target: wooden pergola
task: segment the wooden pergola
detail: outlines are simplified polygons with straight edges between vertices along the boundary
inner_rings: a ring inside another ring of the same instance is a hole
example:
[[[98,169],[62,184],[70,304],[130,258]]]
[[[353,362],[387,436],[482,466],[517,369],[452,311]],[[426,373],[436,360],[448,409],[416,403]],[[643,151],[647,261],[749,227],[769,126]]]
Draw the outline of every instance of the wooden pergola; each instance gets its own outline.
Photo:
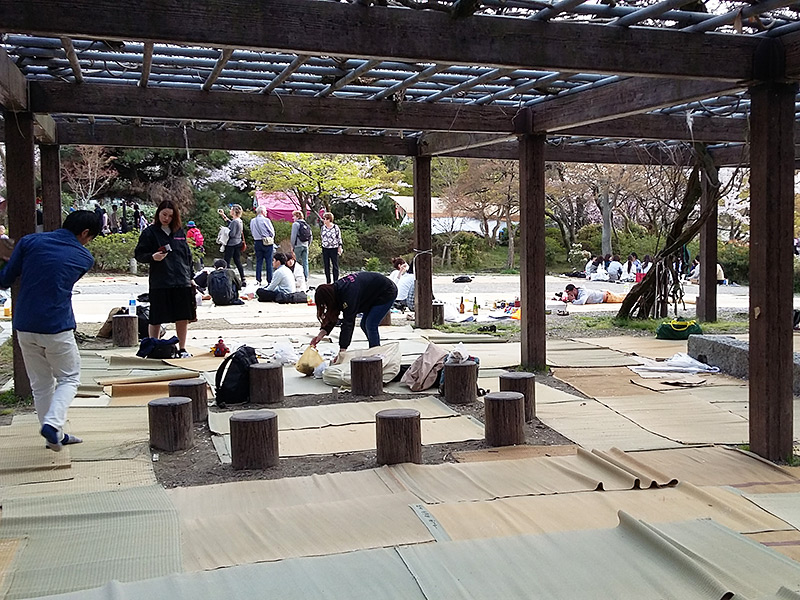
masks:
[[[3,108],[9,219],[16,237],[35,230],[34,145],[40,146],[43,205],[46,229],[60,225],[59,144],[396,155],[414,156],[415,239],[418,250],[431,249],[430,208],[431,156],[500,157],[520,160],[522,363],[533,368],[545,365],[544,275],[545,277],[545,161],[686,165],[692,163],[691,143],[706,142],[718,166],[751,163],[750,449],[769,459],[785,458],[792,452],[792,254],[797,80],[800,76],[800,20],[792,1],[729,2],[719,14],[682,10],[688,0],[663,0],[631,6],[580,0],[455,0],[356,0],[350,3],[318,0],[166,0],[159,2],[100,0],[0,0],[0,103]],[[418,326],[431,326],[432,266],[429,253],[417,259]],[[698,313],[704,320],[716,320],[715,270],[703,268]],[[716,263],[716,212],[700,234],[704,264]],[[18,363],[16,382],[23,390],[23,370]]]

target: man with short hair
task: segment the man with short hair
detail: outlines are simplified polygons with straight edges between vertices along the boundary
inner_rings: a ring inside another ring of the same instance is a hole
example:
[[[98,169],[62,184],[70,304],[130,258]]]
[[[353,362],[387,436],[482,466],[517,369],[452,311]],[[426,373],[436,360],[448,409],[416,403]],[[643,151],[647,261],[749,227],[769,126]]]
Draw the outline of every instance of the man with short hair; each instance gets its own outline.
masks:
[[[79,443],[83,440],[62,431],[67,419],[67,411],[75,396],[80,380],[80,357],[74,334],[76,324],[72,308],[73,285],[94,265],[94,259],[85,246],[101,232],[101,217],[92,211],[77,210],[67,216],[61,228],[53,232],[39,233],[24,236],[14,245],[7,241],[0,244],[0,259],[9,261],[0,270],[0,288],[8,288],[19,278],[20,283],[13,314],[13,329],[19,343],[32,390],[36,412],[41,426],[40,432],[46,441],[46,447],[59,452],[64,445]]]
[[[287,256],[282,253],[275,253],[273,257],[273,267],[274,269],[272,282],[266,288],[259,288],[255,291],[259,301],[266,302],[286,302],[289,294],[293,294],[296,290],[295,278],[293,272],[286,266],[287,260]]]
[[[235,270],[228,267],[227,262],[223,259],[216,259],[213,264],[215,270],[208,274],[206,285],[213,302],[216,306],[237,305],[245,304],[239,297],[239,292],[242,287],[242,283],[239,273]]]
[[[256,216],[250,222],[250,228],[254,240],[255,254],[255,261],[256,283],[260,288],[262,281],[262,263],[266,264],[266,274],[267,284],[272,281],[273,268],[272,267],[272,257],[274,249],[274,238],[275,234],[274,227],[270,219],[266,215],[266,209],[262,206],[256,207]]]
[[[583,288],[579,288],[572,284],[568,284],[564,292],[561,297],[561,301],[576,305],[606,303],[622,303],[627,294],[615,294],[607,290],[596,290]]]

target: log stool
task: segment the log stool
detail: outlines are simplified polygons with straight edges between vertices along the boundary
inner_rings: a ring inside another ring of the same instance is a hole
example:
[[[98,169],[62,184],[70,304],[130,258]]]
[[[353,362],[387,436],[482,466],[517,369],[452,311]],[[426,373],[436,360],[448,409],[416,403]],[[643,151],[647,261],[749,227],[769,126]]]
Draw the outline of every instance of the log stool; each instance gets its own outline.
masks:
[[[379,326],[391,326],[392,322],[391,309],[390,309],[379,324]]]
[[[186,449],[193,446],[192,398],[174,396],[165,398],[155,399],[148,403],[150,445],[160,450],[171,452]]]
[[[419,411],[412,409],[388,409],[377,412],[376,417],[376,433],[377,465],[397,464],[405,462],[422,464],[421,424]]]
[[[381,356],[368,356],[364,357],[351,359],[351,390],[354,395],[373,396],[381,394],[383,390],[382,373],[382,366],[383,362]]]
[[[249,378],[250,402],[254,404],[281,404],[284,400],[284,387],[283,368],[280,363],[269,363],[258,363],[250,365],[249,370]]]
[[[444,325],[444,304],[440,303],[432,303],[432,325]]]
[[[525,400],[525,422],[531,422],[535,416],[536,412],[535,407],[535,374],[527,372],[509,372],[499,375],[500,391],[512,391],[522,393]]]
[[[491,446],[500,446],[521,445],[525,443],[524,422],[524,397],[522,393],[509,391],[488,393],[484,398],[485,412],[485,440]]]
[[[265,469],[279,464],[278,430],[277,413],[267,410],[237,412],[230,417],[230,440],[232,465],[235,470],[250,469]]]
[[[203,422],[207,419],[208,411],[208,387],[205,379],[198,377],[199,378],[185,379],[172,381],[168,384],[169,394],[170,397],[189,397],[192,401],[192,413],[194,422]]]
[[[469,361],[458,363],[444,363],[444,379],[445,383],[444,398],[446,403],[453,404],[468,404],[477,401],[477,384],[478,366],[476,362]]]
[[[138,333],[138,315],[118,314],[112,317],[112,338],[114,346],[123,347],[130,347],[137,346],[139,342]]]

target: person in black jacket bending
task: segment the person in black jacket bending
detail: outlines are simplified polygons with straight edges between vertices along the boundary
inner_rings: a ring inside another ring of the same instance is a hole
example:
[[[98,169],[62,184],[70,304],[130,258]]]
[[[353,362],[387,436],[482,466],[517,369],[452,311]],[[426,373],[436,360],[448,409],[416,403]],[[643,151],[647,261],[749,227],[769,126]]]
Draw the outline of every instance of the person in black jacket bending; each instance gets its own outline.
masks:
[[[153,223],[141,232],[135,251],[136,261],[149,264],[149,289],[150,309],[148,326],[150,337],[159,338],[161,324],[174,321],[180,348],[179,357],[184,358],[191,356],[185,349],[189,321],[196,321],[196,305],[192,283],[193,273],[191,251],[181,224],[180,212],[173,202],[165,200],[158,205]]]
[[[397,287],[389,278],[380,273],[368,272],[358,272],[344,277],[332,284],[322,284],[317,287],[315,294],[315,300],[317,307],[317,317],[321,324],[320,332],[311,341],[311,346],[316,346],[323,337],[329,334],[336,325],[341,312],[342,319],[339,343],[340,353],[348,348],[352,339],[357,314],[363,313],[360,326],[368,338],[369,347],[380,346],[379,325],[390,309],[397,295]]]

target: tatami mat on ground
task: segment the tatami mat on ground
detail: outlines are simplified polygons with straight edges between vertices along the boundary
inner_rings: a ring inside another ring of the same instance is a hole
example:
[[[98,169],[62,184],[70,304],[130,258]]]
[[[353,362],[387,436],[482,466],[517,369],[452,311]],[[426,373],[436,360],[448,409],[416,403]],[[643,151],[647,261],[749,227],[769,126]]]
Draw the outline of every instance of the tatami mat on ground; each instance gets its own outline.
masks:
[[[185,569],[189,571],[210,569],[224,566],[283,559],[292,557],[324,555],[363,549],[430,542],[434,539],[427,528],[408,506],[417,500],[411,493],[398,493],[336,501],[271,508],[265,507],[245,514],[226,510],[218,511],[216,515],[185,520],[181,518],[182,543]]]
[[[749,439],[749,425],[746,419],[717,407],[706,401],[687,394],[672,393],[658,396],[604,397],[599,393],[596,400],[625,416],[647,430],[680,443],[689,444],[717,443],[722,444],[740,444],[747,443]]]
[[[580,448],[575,455],[560,456],[489,462],[447,463],[436,465],[403,464],[385,467],[379,473],[391,483],[399,483],[427,503],[475,501],[526,495],[553,494],[601,489],[610,490],[630,489],[640,486],[640,478]],[[641,485],[648,486],[653,482],[645,481]]]
[[[244,598],[266,589],[271,596],[285,600],[388,600],[392,599],[425,600],[460,598],[502,598],[506,600],[521,600],[536,597],[559,598],[613,598],[617,600],[662,600],[666,597],[693,600],[724,599],[732,596],[776,600],[779,588],[797,589],[800,584],[800,565],[709,520],[695,520],[679,523],[650,525],[621,514],[621,524],[613,529],[417,545],[392,549],[366,550],[326,557],[294,559],[124,584],[108,584],[102,589],[64,596],[58,600],[127,600],[168,597],[172,600],[193,600],[206,597]],[[787,600],[793,597],[788,592],[780,598]]]
[[[15,562],[6,599],[26,598],[99,586],[110,580],[130,581],[161,576],[180,571],[179,527],[175,509],[170,503],[163,488],[156,485],[115,491],[4,500],[0,537],[7,539],[26,537],[28,541]]]
[[[746,537],[788,557],[800,564],[800,531],[796,530],[786,531],[774,531],[750,534],[746,534]]]
[[[574,442],[588,449],[615,447],[627,450],[657,449],[679,447],[681,444],[655,434],[646,430],[624,416],[595,400],[588,399],[577,402],[566,402],[537,405],[537,417],[545,424],[559,432]]]
[[[660,393],[632,384],[630,379],[639,377],[626,367],[617,366],[617,367],[579,368],[556,368],[553,372],[555,378],[572,386],[587,396],[594,398],[598,396],[629,396],[633,395],[656,396]]]
[[[129,375],[121,376],[112,376],[102,377],[97,380],[98,384],[105,386],[110,386],[124,384],[130,384],[156,382],[168,382],[174,380],[193,378],[198,377],[195,372],[183,369],[177,369],[174,368],[165,370],[132,370]]]
[[[454,459],[459,463],[505,460],[513,460],[525,458],[537,458],[555,456],[568,456],[577,454],[578,445],[570,445],[534,446],[522,445],[524,446],[508,446],[469,451],[458,451],[452,453]]]
[[[126,459],[149,454],[149,433],[148,414],[146,405],[136,407],[90,408],[71,408],[69,412],[67,430],[84,439],[83,443],[69,447],[72,461],[85,461]]]
[[[618,521],[617,512],[622,510],[636,518],[655,523],[681,521],[693,518],[711,518],[723,525],[736,531],[745,533],[793,529],[787,522],[759,508],[737,494],[715,487],[698,487],[685,483],[673,488],[577,493],[507,498],[482,502],[455,502],[431,505],[426,507],[451,539],[466,539],[606,528],[614,527]]]
[[[667,378],[660,379],[652,378],[643,378],[630,371],[630,379],[639,386],[653,391],[670,393],[675,392],[685,392],[689,391],[703,396],[712,403],[716,399],[742,399],[747,400],[748,390],[747,381],[720,374],[704,373],[693,375],[677,373]],[[684,387],[668,383],[670,381],[687,381],[703,381],[698,386]]]
[[[363,423],[312,429],[282,430],[279,437],[279,453],[281,457],[319,455],[372,450],[376,448],[375,423]],[[482,424],[472,418],[463,416],[423,419],[421,425],[422,445],[427,445],[462,441],[483,439],[484,433]],[[214,443],[222,462],[230,462],[230,434],[214,437]]]
[[[547,364],[552,367],[616,367],[641,364],[638,359],[607,348],[593,348],[589,349],[547,351]]]
[[[537,381],[535,385],[535,399],[536,405],[553,403],[579,401],[584,401],[584,398],[544,384],[540,383]]]
[[[318,428],[360,423],[375,423],[376,413],[382,410],[403,408],[419,410],[421,419],[457,416],[459,414],[436,398],[429,396],[416,399],[398,399],[370,402],[347,402],[317,406],[289,408],[272,408],[268,409],[277,414],[279,430]],[[230,434],[230,418],[241,411],[209,412],[209,427],[212,432],[219,434]]]
[[[795,528],[800,530],[800,493],[797,492],[793,493],[779,493],[757,494],[745,493],[744,497],[763,509],[789,523]]]
[[[34,415],[28,415],[34,419],[15,417],[12,425],[0,427],[0,487],[41,482],[63,481],[70,478],[70,458],[69,447],[62,452],[58,453],[46,449],[44,440],[39,433],[39,422]]]
[[[576,338],[576,341],[593,344],[627,354],[633,354],[653,359],[667,359],[678,353],[687,351],[688,340],[661,340],[654,337],[632,336],[609,336],[607,337],[583,338]]]

